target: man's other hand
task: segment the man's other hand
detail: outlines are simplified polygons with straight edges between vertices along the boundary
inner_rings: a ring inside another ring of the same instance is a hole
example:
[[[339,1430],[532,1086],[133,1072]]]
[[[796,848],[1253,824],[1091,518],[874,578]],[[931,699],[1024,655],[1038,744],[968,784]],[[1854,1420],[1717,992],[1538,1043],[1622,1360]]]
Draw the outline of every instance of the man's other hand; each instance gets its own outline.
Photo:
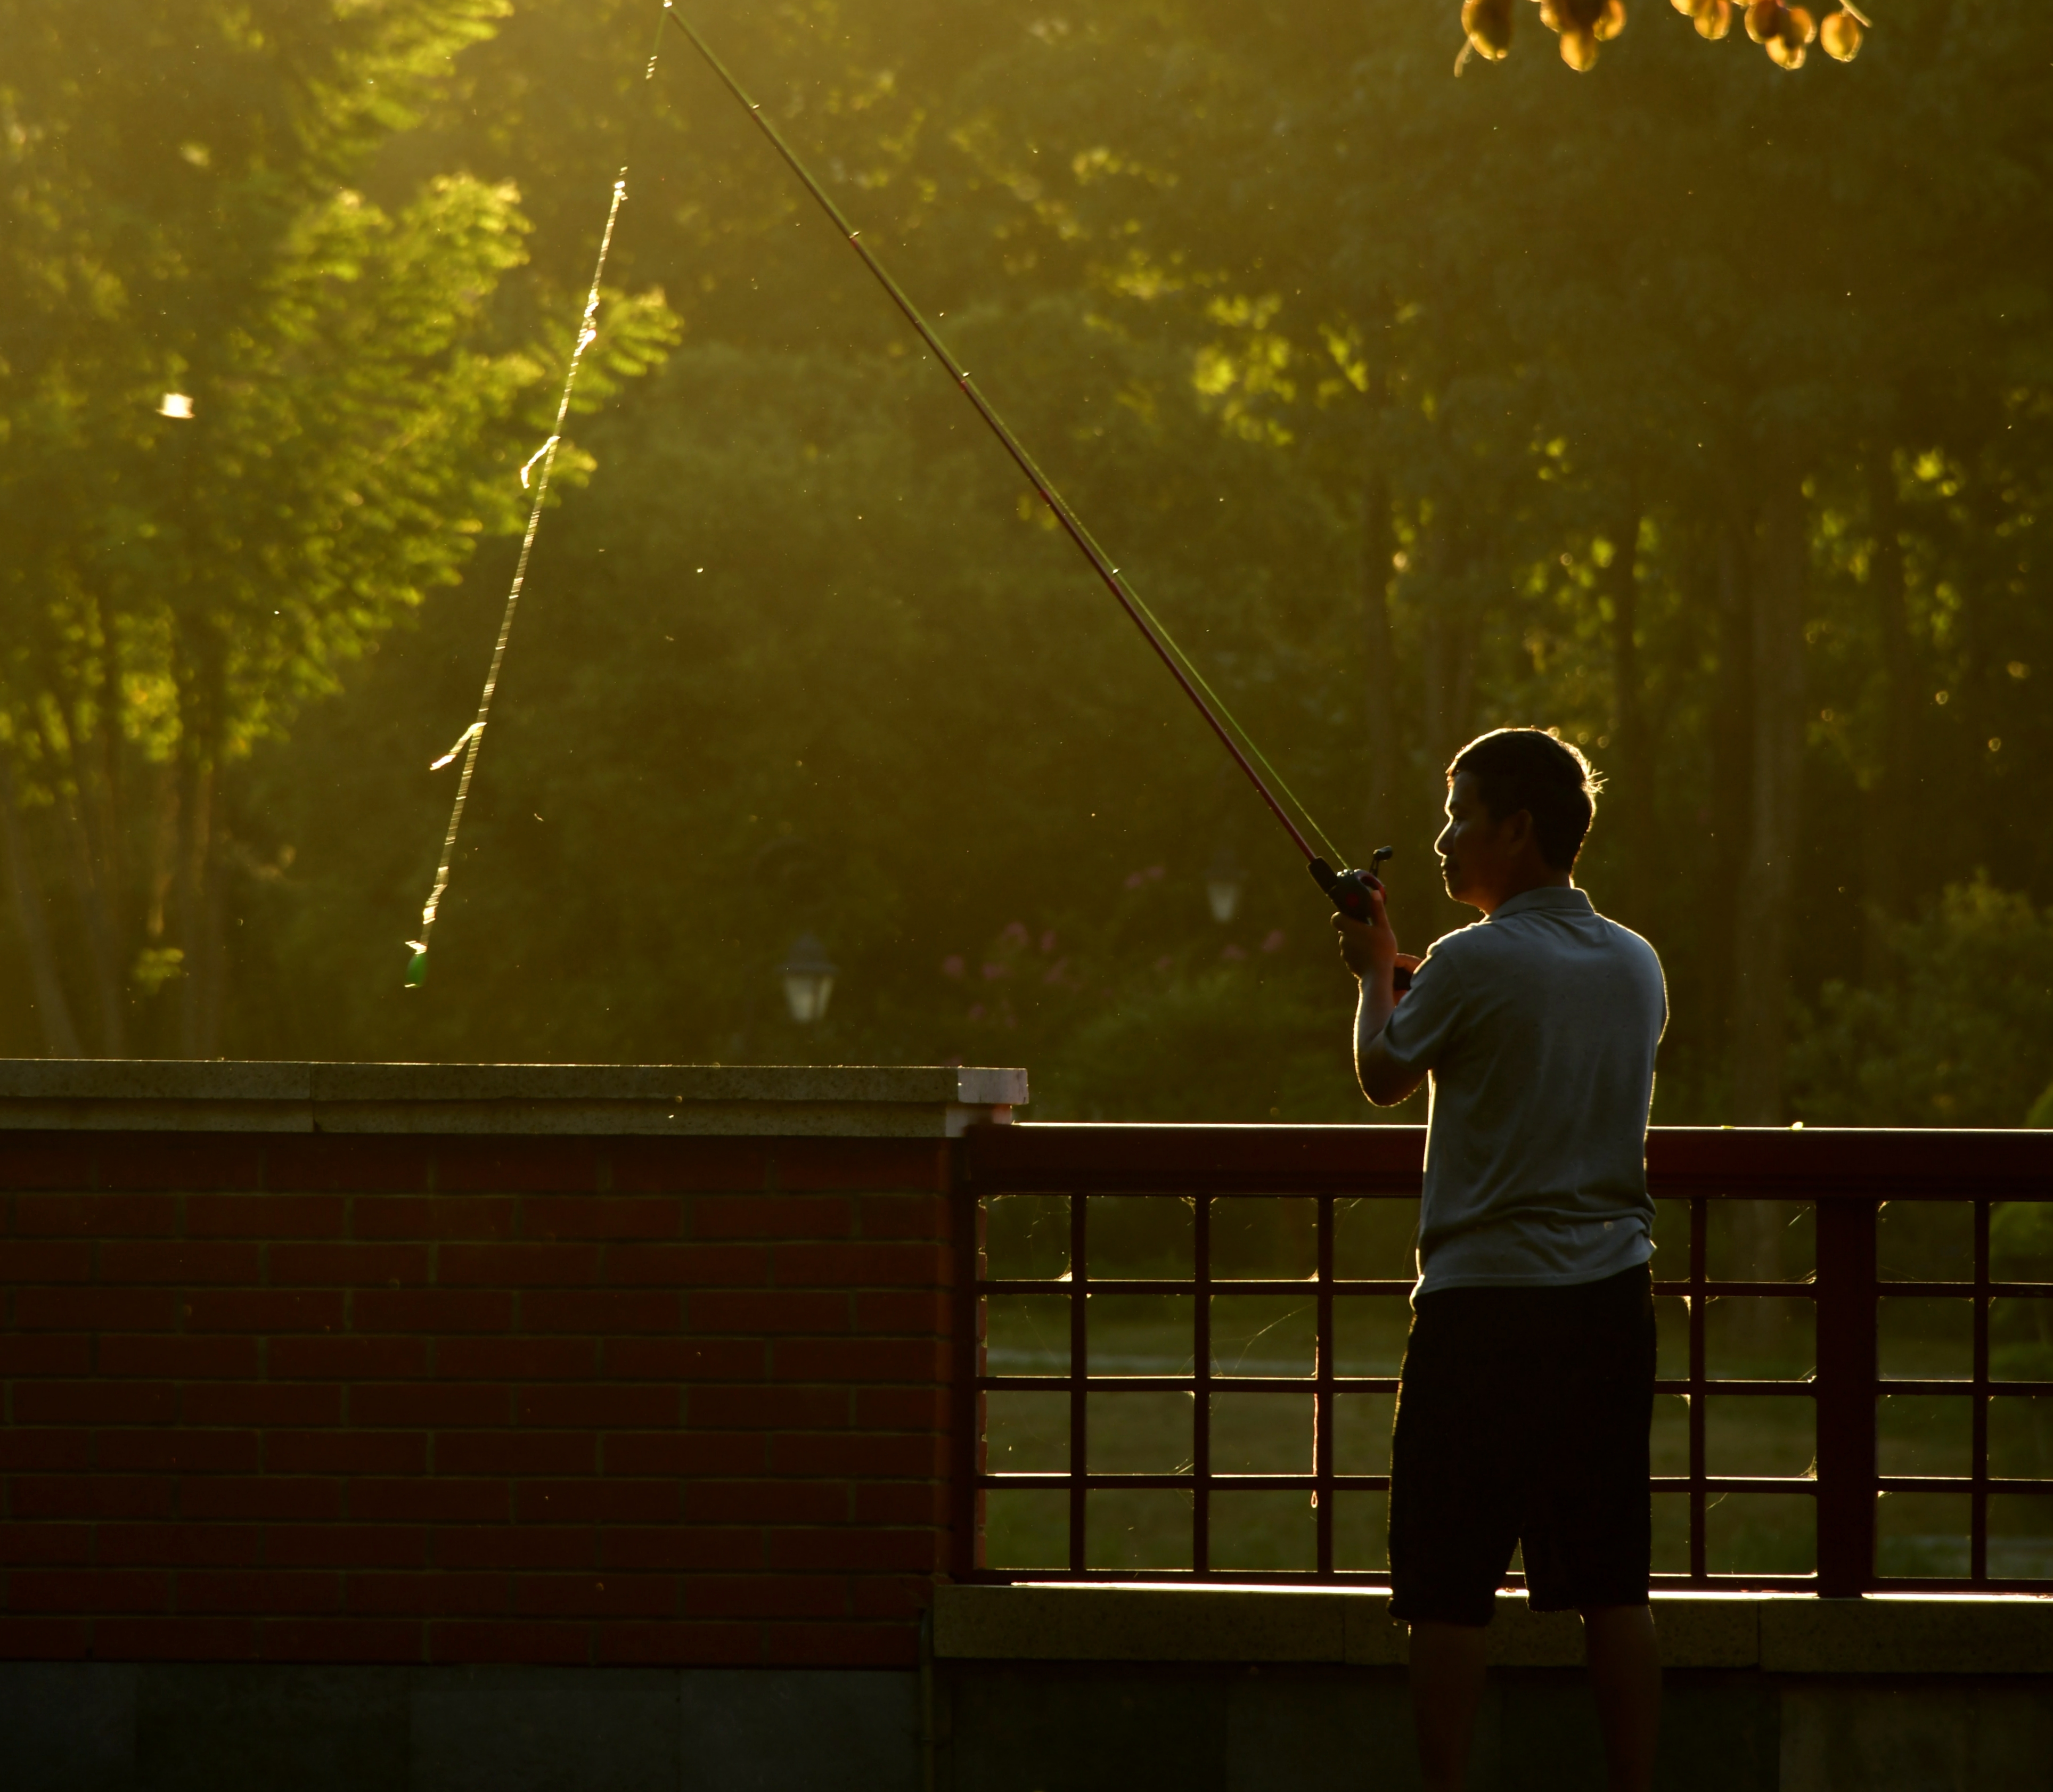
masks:
[[[1397,939],[1388,920],[1384,893],[1373,889],[1368,893],[1373,920],[1368,923],[1358,922],[1337,910],[1333,916],[1341,955],[1352,972],[1364,981],[1376,977],[1376,986],[1388,992],[1392,967],[1408,956],[1399,952]],[[1411,958],[1409,962],[1415,966],[1419,961]]]

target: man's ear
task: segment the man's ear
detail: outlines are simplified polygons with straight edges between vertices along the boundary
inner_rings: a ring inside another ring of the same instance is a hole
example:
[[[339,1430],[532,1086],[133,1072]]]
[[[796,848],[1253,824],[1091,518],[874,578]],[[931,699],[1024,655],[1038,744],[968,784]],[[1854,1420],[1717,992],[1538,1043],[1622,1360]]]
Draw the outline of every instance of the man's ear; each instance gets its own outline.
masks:
[[[1505,843],[1514,855],[1523,852],[1529,845],[1537,848],[1537,837],[1533,819],[1529,810],[1521,808],[1507,817],[1502,825]]]

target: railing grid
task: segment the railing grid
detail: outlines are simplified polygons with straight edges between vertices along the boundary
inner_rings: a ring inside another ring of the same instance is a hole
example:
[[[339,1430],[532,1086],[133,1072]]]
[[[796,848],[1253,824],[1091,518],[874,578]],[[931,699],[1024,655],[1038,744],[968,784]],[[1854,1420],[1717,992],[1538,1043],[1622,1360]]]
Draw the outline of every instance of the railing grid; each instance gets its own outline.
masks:
[[[1396,1391],[1395,1374],[1341,1374],[1340,1337],[1353,1302],[1408,1296],[1409,1279],[1341,1275],[1337,1266],[1339,1222],[1356,1202],[1416,1200],[1418,1137],[1392,1129],[1054,1127],[995,1128],[967,1142],[962,1190],[957,1461],[960,1578],[1294,1580],[1387,1585],[1385,1573],[1342,1557],[1337,1500],[1388,1491],[1388,1476],[1344,1468],[1336,1444],[1342,1399]],[[1893,1165],[1868,1134],[1829,1137],[1767,1134],[1655,1139],[1649,1159],[1655,1197],[1687,1211],[1686,1272],[1656,1279],[1656,1298],[1686,1305],[1683,1374],[1658,1378],[1656,1394],[1686,1402],[1687,1472],[1655,1475],[1649,1492],[1686,1502],[1686,1567],[1656,1574],[1657,1585],[1791,1589],[1839,1596],[1883,1590],[2049,1590],[2053,1574],[1991,1573],[1991,1497],[2039,1496],[2053,1520],[2053,1477],[1991,1472],[1991,1401],[2053,1396],[2053,1380],[1996,1379],[1991,1371],[1991,1303],[2028,1300],[2053,1339],[2052,1282],[1993,1280],[1990,1218],[1999,1201],[2053,1201],[2053,1139],[2007,1151],[1994,1135],[1886,1135],[1918,1141]],[[1745,1201],[1796,1202],[1816,1210],[1816,1269],[1798,1280],[1749,1280],[1711,1276],[1713,1204]],[[1711,1546],[1713,1510],[1730,1496],[1795,1496],[1816,1503],[1815,1572],[1720,1571]],[[1712,1401],[1808,1398],[1816,1412],[1816,1460],[1804,1473],[1714,1474]],[[1815,1316],[1815,1372],[1802,1375],[1714,1374],[1710,1319],[1717,1301],[1808,1301]],[[1093,1208],[1140,1195],[1188,1207],[1188,1273],[1103,1276],[1093,1272]],[[1885,1201],[1967,1204],[1973,1211],[1972,1270],[1959,1280],[1910,1280],[1878,1265],[1878,1218]],[[1191,1414],[1187,1453],[1172,1472],[1105,1468],[1093,1449],[1093,1395],[1187,1395]],[[1251,1198],[1295,1201],[1310,1211],[1314,1255],[1309,1276],[1219,1274],[1219,1203]],[[1312,1359],[1306,1374],[1219,1372],[1218,1308],[1247,1297],[1309,1297]],[[1972,1303],[1972,1350],[1965,1374],[1883,1374],[1877,1351],[1883,1300]],[[1965,1572],[1882,1573],[1878,1565],[1878,1501],[1936,1494],[1966,1499]],[[1242,1472],[1221,1466],[1214,1411],[1221,1395],[1286,1398],[1311,1407],[1311,1446],[1301,1468]],[[1187,1566],[1107,1567],[1115,1552],[1093,1535],[1093,1494],[1183,1492],[1188,1504]],[[1883,1402],[1898,1398],[1966,1401],[1971,1413],[1965,1473],[1885,1473],[1877,1456]],[[1188,1302],[1190,1357],[1179,1369],[1092,1361],[1091,1300],[1132,1296]],[[1296,1494],[1311,1508],[1309,1559],[1297,1567],[1220,1567],[1220,1500],[1247,1493]],[[993,1202],[1021,1195],[1062,1202],[1067,1269],[1062,1276],[994,1276],[986,1233]],[[1066,1410],[1066,1463],[1028,1472],[992,1469],[984,1445],[991,1395],[1059,1396]],[[1028,1373],[992,1373],[986,1329],[992,1300],[1065,1304],[1067,1363]],[[1060,1496],[1066,1535],[1055,1559],[1011,1565],[987,1561],[982,1543],[988,1496],[1031,1492]]]

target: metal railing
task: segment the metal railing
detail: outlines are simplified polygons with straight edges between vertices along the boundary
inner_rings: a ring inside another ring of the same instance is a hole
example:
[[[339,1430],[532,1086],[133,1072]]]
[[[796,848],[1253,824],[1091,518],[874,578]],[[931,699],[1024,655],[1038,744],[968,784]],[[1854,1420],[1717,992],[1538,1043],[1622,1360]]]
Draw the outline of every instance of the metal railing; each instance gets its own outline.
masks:
[[[960,1155],[955,1484],[959,1578],[1306,1580],[1387,1585],[1367,1535],[1379,1527],[1386,1472],[1360,1472],[1362,1439],[1398,1386],[1390,1312],[1411,1288],[1386,1249],[1419,1195],[1423,1128],[1027,1125],[972,1129]],[[1657,1586],[1782,1587],[1841,1597],[1871,1591],[2053,1590],[2053,1133],[1659,1128],[1649,1137],[1649,1182],[1660,1210],[1655,1288],[1663,1318],[1658,1438],[1652,1496],[1675,1518],[1657,1551]],[[1278,1275],[1221,1263],[1220,1218],[1253,1202],[1296,1202],[1305,1258]],[[1721,1221],[1766,1214],[1816,1227],[1814,1264],[1718,1275]],[[1764,1472],[1712,1472],[1755,1412],[1805,1442],[1792,1400],[1808,1405],[1812,1459]],[[1764,1565],[1720,1559],[1719,1508],[1769,1510],[1765,1495],[1813,1519],[1771,1547]],[[1219,1414],[1272,1412],[1287,1440],[1309,1400],[1311,1425],[1294,1463],[1221,1457]],[[1296,1363],[1222,1355],[1221,1324],[1243,1343],[1250,1326],[1226,1316],[1266,1312],[1307,1347]],[[1747,1327],[1773,1308],[1785,1340],[1814,1325],[1815,1357],[1744,1374]],[[1176,1461],[1121,1461],[1132,1413],[1176,1422],[1187,1401],[1187,1441]],[[1253,1494],[1285,1516],[1250,1564],[1222,1543]],[[1040,1514],[1038,1540],[992,1551],[992,1501]],[[2026,1339],[2012,1354],[2031,1374],[1992,1373],[1992,1311]],[[1387,1245],[1380,1273],[1362,1274],[1342,1234],[1378,1234]],[[1117,1334],[1111,1322],[1120,1304],[1156,1314],[1150,1331]],[[1152,1218],[1153,1257],[1135,1268],[1135,1213]],[[1991,1569],[1992,1502],[2000,1503],[2004,1549]],[[1107,1359],[1119,1335],[1143,1337],[1140,1354]],[[1096,1257],[1093,1235],[1116,1218],[1124,1232]],[[2000,1214],[2004,1251],[1992,1257],[1992,1218]],[[1992,1472],[1992,1412],[2003,1433]],[[1937,1511],[1939,1535],[1914,1533]]]

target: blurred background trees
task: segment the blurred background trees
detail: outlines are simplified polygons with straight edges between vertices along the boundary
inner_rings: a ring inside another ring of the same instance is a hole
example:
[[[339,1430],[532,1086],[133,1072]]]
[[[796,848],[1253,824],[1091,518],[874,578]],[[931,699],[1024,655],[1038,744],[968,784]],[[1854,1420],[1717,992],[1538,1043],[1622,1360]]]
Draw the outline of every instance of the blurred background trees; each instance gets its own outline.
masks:
[[[1344,978],[1309,880],[1142,648],[822,220],[673,33],[643,82],[653,7],[603,0],[225,9],[205,0],[41,10],[0,0],[7,174],[0,308],[0,708],[10,908],[0,939],[0,1049],[321,1056],[1022,1061],[1047,1116],[1352,1119]],[[1462,33],[1453,7],[1129,0],[1024,14],[976,0],[740,4],[700,19],[1351,857],[1387,841],[1407,945],[1462,922],[1431,870],[1441,767],[1474,732],[1509,721],[1558,726],[1611,778],[1581,880],[1662,950],[1674,999],[1657,1118],[2016,1124],[2053,1078],[2053,840],[2038,793],[2052,761],[2053,570],[2043,523],[2053,463],[2053,17],[1944,0],[1895,0],[1852,63],[1788,72],[1648,5],[1586,76],[1539,53],[1448,73]],[[615,171],[633,163],[582,463],[597,470],[546,522],[426,988],[399,986],[450,792],[426,767],[469,719],[511,559],[509,531]],[[808,930],[840,967],[824,1023],[790,1020],[775,969]],[[150,52],[149,31],[218,46],[192,63]],[[1207,899],[1221,865],[1238,887],[1224,922]],[[190,422],[154,414],[164,390],[194,397]]]

